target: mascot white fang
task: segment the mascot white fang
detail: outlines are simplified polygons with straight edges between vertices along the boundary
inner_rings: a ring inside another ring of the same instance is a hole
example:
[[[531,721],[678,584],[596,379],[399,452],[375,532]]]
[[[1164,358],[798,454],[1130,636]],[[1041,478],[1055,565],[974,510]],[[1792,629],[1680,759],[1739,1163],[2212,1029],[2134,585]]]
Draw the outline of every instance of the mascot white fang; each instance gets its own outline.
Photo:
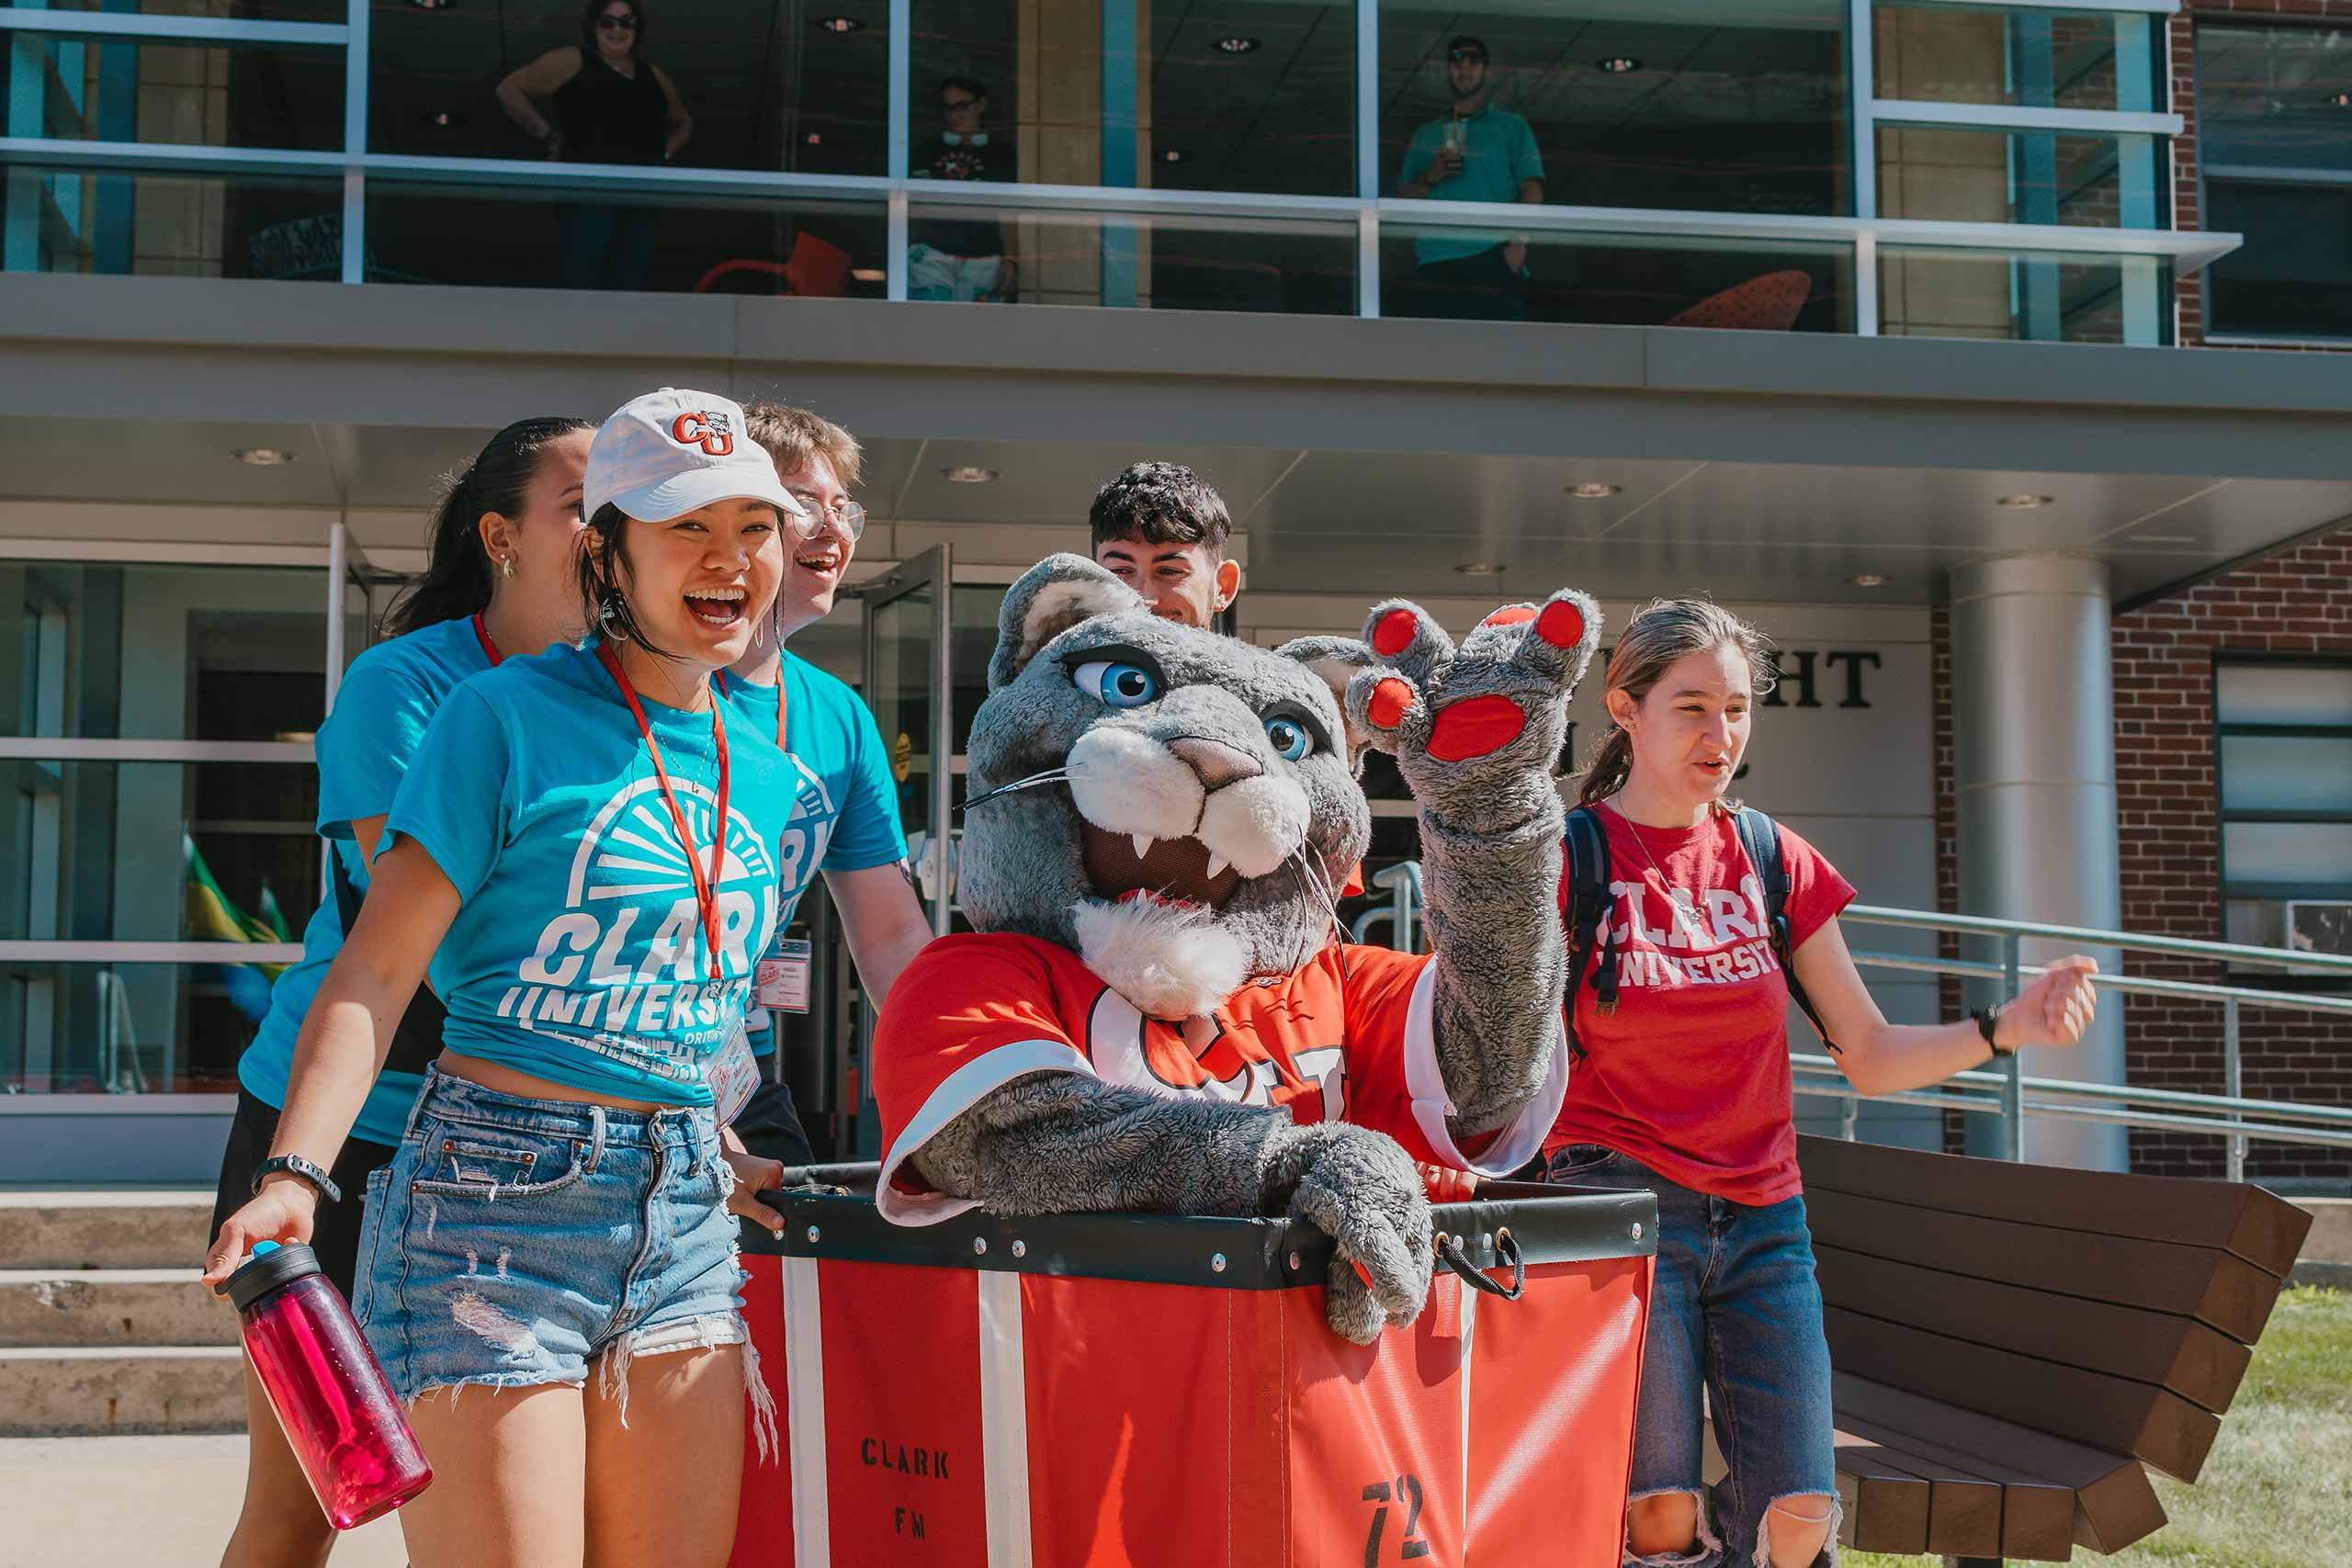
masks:
[[[1135,593],[1093,562],[1064,554],[1039,563],[1006,594],[986,701],[972,726],[960,902],[981,933],[935,941],[895,984],[876,1030],[874,1073],[887,1135],[878,1204],[894,1222],[925,1224],[980,1203],[1005,1214],[1117,1210],[1304,1216],[1336,1238],[1326,1310],[1333,1329],[1360,1343],[1419,1314],[1432,1274],[1431,1218],[1417,1161],[1501,1175],[1534,1156],[1560,1105],[1567,1067],[1560,1021],[1566,954],[1557,907],[1563,812],[1549,771],[1564,742],[1566,703],[1598,641],[1599,612],[1576,592],[1495,612],[1458,649],[1426,614],[1400,600],[1375,606],[1361,640],[1313,637],[1271,651],[1153,617]],[[1430,956],[1335,943],[1337,879],[1365,852],[1371,817],[1350,760],[1354,740],[1393,754],[1419,809]]]

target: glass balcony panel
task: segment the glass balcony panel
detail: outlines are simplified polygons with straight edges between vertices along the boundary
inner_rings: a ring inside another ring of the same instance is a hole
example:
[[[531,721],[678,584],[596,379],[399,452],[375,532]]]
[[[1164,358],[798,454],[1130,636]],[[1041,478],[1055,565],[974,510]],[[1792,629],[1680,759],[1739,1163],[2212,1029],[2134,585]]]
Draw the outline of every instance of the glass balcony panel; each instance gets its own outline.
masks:
[[[1772,241],[1542,232],[1515,236],[1497,231],[1415,226],[1391,221],[1382,225],[1383,310],[1385,315],[1608,324],[1688,326],[1813,332],[1850,332],[1851,251],[1845,245]]]
[[[2221,335],[2302,339],[2352,339],[2352,190],[2340,186],[2273,184],[2208,177],[2205,188],[2206,224],[2214,231],[2244,234],[2244,245],[2216,261],[2202,274],[2207,331]]]
[[[307,761],[119,762],[0,757],[0,779],[14,805],[0,828],[0,941],[298,941],[319,899],[322,841],[313,831],[318,800],[316,770]]]
[[[2104,136],[1882,126],[1876,131],[1880,213],[1883,217],[1977,222],[2051,224],[2091,228],[2161,228],[2166,226],[2158,139],[2143,135]]]
[[[0,1094],[172,1094],[235,1092],[237,1059],[256,1033],[278,965],[253,964],[187,964],[0,959]]]
[[[2227,26],[2200,18],[2196,33],[2199,154],[2204,167],[2250,166],[2283,170],[2352,171],[2352,28],[2335,27]]]
[[[773,0],[718,0],[703,6],[650,6],[635,34],[602,25],[603,14],[628,15],[632,0],[541,9],[405,1],[375,5],[370,20],[368,146],[374,152],[446,156],[880,175],[887,172],[888,6],[884,0],[828,0],[817,6],[778,5]],[[532,133],[544,125],[561,133],[553,146]]]
[[[2165,343],[2169,331],[2169,265],[2160,257],[2062,252],[1983,252],[1881,244],[1879,259],[1882,334],[2155,346]]]
[[[367,186],[371,275],[393,282],[737,294],[880,298],[886,290],[887,214],[883,204],[699,196],[670,191],[403,184],[379,178]]]
[[[340,277],[342,180],[268,175],[197,176],[104,172],[60,164],[9,164],[2,175],[7,220],[0,233],[6,271],[336,280]]]
[[[344,58],[340,49],[220,46],[18,33],[3,35],[9,67],[0,80],[0,115],[12,136],[247,148],[331,150],[343,146]]]
[[[1555,204],[1821,215],[1853,211],[1843,0],[1777,0],[1772,6],[1724,6],[1718,0],[1647,0],[1640,6],[1541,0],[1524,8],[1480,11],[1386,5],[1381,8],[1379,84],[1380,184],[1383,194],[1464,200],[1521,200],[1521,179],[1540,180],[1540,200]],[[1446,137],[1463,138],[1463,168],[1423,189]]]
[[[1215,0],[1155,7],[1131,0],[912,0],[910,175],[923,178],[1340,196],[1356,195],[1353,8],[1306,0]]]
[[[337,25],[346,24],[349,11],[345,0],[137,0],[137,4],[124,4],[118,0],[0,0],[0,9],[22,6],[29,8],[66,12],[99,12],[234,20],[282,21]]]
[[[928,300],[981,301],[1351,315],[1356,311],[1357,232],[1352,225],[1300,221],[1139,215],[1102,218],[1079,213],[1038,213],[941,204],[914,207],[910,215],[909,298]]]
[[[2151,112],[2162,107],[2160,17],[2143,14],[2077,10],[2034,11],[1879,2],[1873,9],[1873,92],[1880,98],[2099,111]]]

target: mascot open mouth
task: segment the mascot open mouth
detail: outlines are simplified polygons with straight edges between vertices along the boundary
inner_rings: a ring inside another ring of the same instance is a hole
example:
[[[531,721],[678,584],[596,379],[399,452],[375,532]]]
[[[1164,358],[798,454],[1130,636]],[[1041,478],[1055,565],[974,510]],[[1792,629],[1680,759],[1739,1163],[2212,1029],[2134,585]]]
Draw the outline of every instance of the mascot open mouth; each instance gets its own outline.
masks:
[[[1146,840],[1146,847],[1138,853],[1136,836],[1101,829],[1080,818],[1084,868],[1089,884],[1100,897],[1110,900],[1133,892],[1148,892],[1175,901],[1217,908],[1229,899],[1244,879],[1238,869],[1216,861],[1207,845],[1197,837]]]

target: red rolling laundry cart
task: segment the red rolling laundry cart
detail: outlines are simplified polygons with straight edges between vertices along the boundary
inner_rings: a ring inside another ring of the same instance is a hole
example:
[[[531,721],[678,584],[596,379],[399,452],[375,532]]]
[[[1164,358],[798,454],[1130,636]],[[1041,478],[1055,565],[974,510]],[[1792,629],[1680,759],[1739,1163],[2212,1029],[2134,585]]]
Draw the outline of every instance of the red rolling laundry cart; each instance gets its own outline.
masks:
[[[1651,1195],[1498,1182],[1436,1210],[1441,1262],[1429,1304],[1413,1326],[1359,1348],[1329,1332],[1321,1303],[1331,1243],[1305,1222],[1088,1213],[1014,1220],[976,1212],[929,1228],[891,1226],[874,1208],[870,1165],[825,1171],[842,1190],[763,1195],[788,1220],[784,1240],[745,1228],[746,1311],[776,1412],[777,1450],[749,1442],[733,1568],[1611,1568],[1618,1562],[1657,1219]]]

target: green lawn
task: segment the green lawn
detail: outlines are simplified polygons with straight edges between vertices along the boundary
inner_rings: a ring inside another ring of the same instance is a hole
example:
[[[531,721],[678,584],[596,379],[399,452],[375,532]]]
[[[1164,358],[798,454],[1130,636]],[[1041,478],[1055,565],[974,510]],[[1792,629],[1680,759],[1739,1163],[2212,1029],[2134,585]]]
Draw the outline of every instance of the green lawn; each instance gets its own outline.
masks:
[[[2303,1568],[2352,1563],[2352,1294],[2303,1287],[2283,1293],[2198,1485],[2187,1486],[2157,1477],[2154,1484],[2171,1523],[2112,1559],[2078,1550],[2077,1562],[2147,1568]],[[1850,1568],[1913,1568],[1937,1560],[1847,1551],[1840,1560]]]

